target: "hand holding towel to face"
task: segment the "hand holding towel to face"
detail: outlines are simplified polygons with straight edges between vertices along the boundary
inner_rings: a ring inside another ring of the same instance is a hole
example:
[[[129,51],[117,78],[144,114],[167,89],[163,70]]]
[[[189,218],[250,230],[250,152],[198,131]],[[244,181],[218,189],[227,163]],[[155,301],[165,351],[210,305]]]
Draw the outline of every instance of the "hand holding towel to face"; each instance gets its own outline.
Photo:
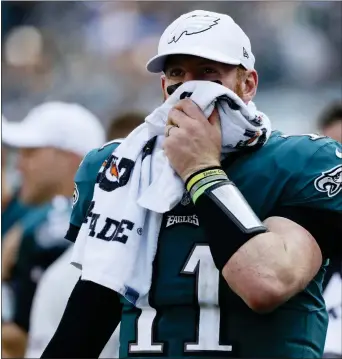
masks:
[[[181,199],[184,192],[184,183],[171,167],[163,149],[164,134],[170,109],[183,98],[188,97],[203,111],[205,117],[209,118],[216,106],[220,118],[221,130],[221,153],[224,157],[230,152],[252,147],[256,149],[266,143],[271,132],[270,120],[265,115],[258,111],[253,103],[246,105],[234,92],[216,83],[205,81],[191,81],[182,85],[159,107],[146,118],[145,123],[134,130],[111,155],[104,166],[100,169],[99,180],[94,189],[92,215],[88,222],[83,224],[76,241],[71,263],[82,269],[82,278],[110,288],[125,296],[127,300],[138,306],[148,293],[150,288],[152,275],[152,265],[157,246],[159,231],[163,214],[173,208]]]

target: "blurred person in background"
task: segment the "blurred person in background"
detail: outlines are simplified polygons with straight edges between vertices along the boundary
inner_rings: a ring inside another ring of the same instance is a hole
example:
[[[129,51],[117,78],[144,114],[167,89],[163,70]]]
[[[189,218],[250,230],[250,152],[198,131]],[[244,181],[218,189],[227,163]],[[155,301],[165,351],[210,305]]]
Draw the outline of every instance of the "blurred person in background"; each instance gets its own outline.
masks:
[[[327,270],[327,274],[324,285],[324,297],[329,317],[329,321],[324,351],[324,358],[342,358],[342,270],[341,261],[332,261]],[[337,240],[341,240],[341,238],[337,238]]]
[[[184,357],[231,356],[243,358],[252,357],[303,357],[318,358],[322,357],[328,318],[321,290],[327,259],[334,254],[326,240],[341,235],[338,225],[342,209],[339,178],[342,169],[334,151],[342,147],[335,141],[319,136],[287,136],[275,130],[265,146],[254,152],[237,152],[220,163],[221,137],[218,115],[214,112],[208,119],[190,99],[181,100],[171,109],[165,122],[165,138],[161,136],[164,152],[172,167],[185,184],[183,200],[163,215],[153,267],[151,289],[146,295],[128,286],[127,282],[117,285],[121,278],[113,276],[112,268],[119,264],[114,262],[111,251],[118,241],[117,249],[129,252],[134,240],[146,231],[135,231],[135,218],[129,221],[116,209],[121,207],[109,193],[127,184],[134,161],[124,156],[118,162],[114,152],[110,161],[104,163],[101,150],[86,157],[78,171],[84,175],[72,216],[78,220],[70,223],[68,238],[76,240],[74,262],[82,271],[82,276],[72,292],[59,326],[42,357],[97,356],[120,321],[120,357]],[[161,79],[162,95],[166,101],[180,85],[193,80],[217,81],[233,91],[247,104],[254,98],[258,83],[250,41],[241,28],[228,15],[201,11],[196,11],[183,15],[168,26],[161,37],[157,55],[148,62],[147,69],[153,73],[163,72]],[[98,196],[93,198],[90,206],[82,206],[82,200],[93,193],[95,185]],[[152,154],[154,144],[151,140],[143,149],[142,159]],[[249,219],[261,232],[249,231],[244,224]],[[113,199],[106,214],[101,205],[105,198]],[[117,144],[108,144],[108,153],[115,151]],[[125,271],[125,258],[115,258],[122,261],[119,270]],[[97,176],[98,168],[103,164],[102,176]],[[85,174],[95,164],[94,173]],[[77,248],[84,249],[84,253],[77,253]],[[121,299],[116,290],[126,297]]]
[[[29,206],[23,204],[19,199],[19,193],[17,189],[13,188],[13,184],[9,182],[9,178],[7,169],[8,161],[8,152],[9,150],[2,142],[1,147],[1,241],[7,232],[13,225],[16,222],[28,212],[30,208]],[[2,126],[6,127],[7,119],[2,116]]]
[[[116,138],[121,139],[125,138],[133,129],[137,127],[143,123],[146,116],[145,114],[138,112],[126,112],[122,114],[113,118],[110,122],[107,132],[107,142],[111,141]]]
[[[80,271],[70,264],[70,259],[72,248],[72,246],[48,268],[42,277],[38,285],[33,301],[30,319],[30,328],[27,349],[25,358],[39,358],[55,332],[65,309],[69,296],[80,276]],[[129,112],[113,118],[106,132],[107,141],[117,144],[132,131],[143,122],[146,116],[144,114],[136,112]],[[74,208],[73,215],[79,215],[77,208],[84,206],[89,206],[93,195],[90,192],[88,197],[82,199],[87,203],[79,203],[79,189],[83,191],[83,182],[82,177],[84,177],[83,171],[76,173],[74,192]],[[111,337],[100,355],[100,358],[114,358],[118,357],[118,352],[119,342],[118,338],[119,330],[119,326]],[[96,176],[99,170],[96,163],[89,165],[86,173],[92,176]],[[102,151],[102,156],[104,161],[108,156],[110,147],[105,145]],[[86,156],[91,157],[99,151],[95,149]],[[72,217],[71,220],[77,223],[78,219]]]
[[[326,136],[330,137],[341,143],[342,143],[342,102],[335,102],[326,107],[322,113],[319,117],[318,123],[318,127],[321,133]]]
[[[22,227],[18,222],[30,212],[39,209],[35,206],[30,206],[26,205],[20,200],[19,195],[20,189],[15,186],[11,177],[13,174],[9,169],[8,163],[11,150],[7,146],[2,143],[1,146],[1,240],[2,252],[6,254],[2,258],[1,265],[2,269],[1,274],[2,279],[9,277],[5,270],[12,267],[15,260],[16,253],[19,239],[22,233]],[[2,300],[2,321],[6,321],[10,318],[12,314],[11,312],[12,308],[11,304],[13,300],[12,292],[8,284],[3,282],[1,294]],[[2,125],[4,128],[7,124],[7,119],[2,116]],[[6,237],[6,241],[2,240]]]
[[[329,316],[329,322],[326,340],[324,357],[329,358],[338,358],[342,357],[342,321],[341,317],[342,307],[342,265],[340,260],[332,260],[327,270],[324,282],[324,296]],[[320,132],[324,135],[332,138],[342,143],[342,102],[334,102],[326,107],[319,116],[318,125]],[[339,154],[342,164],[342,153]],[[336,240],[340,240],[340,238],[336,238]]]
[[[153,46],[145,43],[157,38],[166,24],[181,13],[194,10],[200,4],[196,1],[183,1],[174,6],[174,2],[158,2],[152,1],[134,2],[116,1],[111,3],[98,1],[30,2],[3,1],[2,6],[3,21],[7,14],[17,12],[14,8],[20,6],[20,16],[7,31],[2,31],[4,37],[2,67],[2,109],[10,119],[19,120],[31,108],[44,101],[55,98],[81,103],[103,119],[109,119],[114,110],[122,112],[132,108],[131,102],[134,98],[135,108],[151,112],[159,103],[159,90],[154,77],[142,72],[145,62],[153,54],[157,41],[153,41]],[[287,130],[288,122],[293,122],[291,129],[305,133],[313,126],[305,123],[312,121],[318,110],[341,89],[340,77],[335,75],[341,72],[341,31],[335,31],[341,28],[342,11],[340,2],[249,2],[219,1],[215,2],[201,1],[200,6],[205,9],[230,14],[249,33],[253,46],[254,55],[258,58],[257,68],[261,80],[258,89],[258,104],[280,124],[279,129]],[[305,116],[300,109],[306,107]]]
[[[39,210],[30,212],[20,220],[18,226],[20,230],[16,236],[4,236],[2,255],[9,267],[3,268],[2,279],[7,281],[12,291],[13,303],[8,303],[7,307],[12,305],[11,316],[3,322],[2,331],[2,345],[3,355],[7,357],[24,357],[29,327],[29,318],[31,306],[36,287],[43,272],[65,251],[69,243],[64,238],[65,231],[71,211],[73,187],[73,178],[84,155],[90,150],[99,146],[104,140],[104,131],[98,119],[88,110],[77,104],[58,102],[48,102],[34,108],[29,112],[21,123],[7,123],[2,129],[2,140],[6,145],[18,149],[18,168],[22,177],[22,183],[19,194],[19,199],[26,205],[40,206]],[[6,248],[12,248],[10,252],[6,252]]]

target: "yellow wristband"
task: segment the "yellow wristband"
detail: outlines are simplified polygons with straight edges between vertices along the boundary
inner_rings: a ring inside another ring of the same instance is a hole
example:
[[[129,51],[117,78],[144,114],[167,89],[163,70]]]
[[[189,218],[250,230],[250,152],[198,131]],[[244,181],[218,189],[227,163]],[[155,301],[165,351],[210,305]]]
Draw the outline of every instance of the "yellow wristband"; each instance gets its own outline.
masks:
[[[189,180],[189,181],[186,186],[187,191],[190,192],[190,191],[194,184],[201,180],[202,179],[211,176],[222,175],[226,176],[225,172],[221,169],[212,169],[208,170],[204,170],[203,172],[199,173]]]

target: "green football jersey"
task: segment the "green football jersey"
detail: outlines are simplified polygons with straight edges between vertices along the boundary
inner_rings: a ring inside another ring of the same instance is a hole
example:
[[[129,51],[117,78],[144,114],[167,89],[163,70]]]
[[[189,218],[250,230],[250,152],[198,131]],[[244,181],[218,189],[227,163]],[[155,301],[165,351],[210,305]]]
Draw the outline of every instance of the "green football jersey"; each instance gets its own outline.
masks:
[[[328,321],[328,317],[322,294],[322,283],[325,271],[325,264],[305,289],[271,313],[262,315],[254,312],[231,290],[214,265],[209,246],[195,208],[186,192],[180,203],[172,210],[164,214],[159,236],[158,247],[153,266],[153,277],[147,305],[142,309],[138,309],[124,299],[120,336],[120,357],[142,357],[197,358],[208,357],[273,358],[277,357],[298,358],[318,358],[322,357]],[[267,144],[258,151],[238,156],[232,163],[223,162],[223,167],[229,177],[237,186],[260,219],[266,219],[274,209],[283,206],[304,206],[342,212],[341,179],[342,174],[341,145],[330,139],[312,135],[286,136],[274,131]],[[79,228],[84,220],[92,195],[97,173],[104,159],[104,152],[94,152],[85,159],[76,176],[77,196],[70,224]],[[114,150],[115,143],[106,148],[108,155]]]
[[[67,249],[70,244],[64,237],[65,231],[68,226],[68,220],[70,216],[71,206],[71,199],[63,196],[56,196],[51,201],[32,210],[19,221],[23,231],[15,263],[9,284],[14,293],[13,308],[8,309],[12,312],[12,318],[9,318],[27,332],[29,329],[29,319],[32,302],[38,282],[46,269]]]
[[[21,219],[30,212],[35,210],[36,208],[32,206],[28,206],[22,203],[19,198],[19,189],[12,196],[8,204],[3,207],[1,215],[1,241],[5,236],[5,235],[12,227],[14,225],[18,223],[20,219]]]

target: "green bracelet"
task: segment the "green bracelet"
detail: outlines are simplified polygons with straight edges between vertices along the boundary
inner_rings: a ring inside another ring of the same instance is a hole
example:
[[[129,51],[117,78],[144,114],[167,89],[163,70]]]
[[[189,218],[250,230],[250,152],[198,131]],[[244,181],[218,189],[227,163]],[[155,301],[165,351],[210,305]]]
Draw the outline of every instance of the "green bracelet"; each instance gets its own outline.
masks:
[[[194,205],[195,204],[198,198],[204,193],[207,188],[209,188],[214,185],[218,183],[228,179],[226,177],[225,179],[212,182],[206,184],[199,188],[191,197],[193,201]]]

